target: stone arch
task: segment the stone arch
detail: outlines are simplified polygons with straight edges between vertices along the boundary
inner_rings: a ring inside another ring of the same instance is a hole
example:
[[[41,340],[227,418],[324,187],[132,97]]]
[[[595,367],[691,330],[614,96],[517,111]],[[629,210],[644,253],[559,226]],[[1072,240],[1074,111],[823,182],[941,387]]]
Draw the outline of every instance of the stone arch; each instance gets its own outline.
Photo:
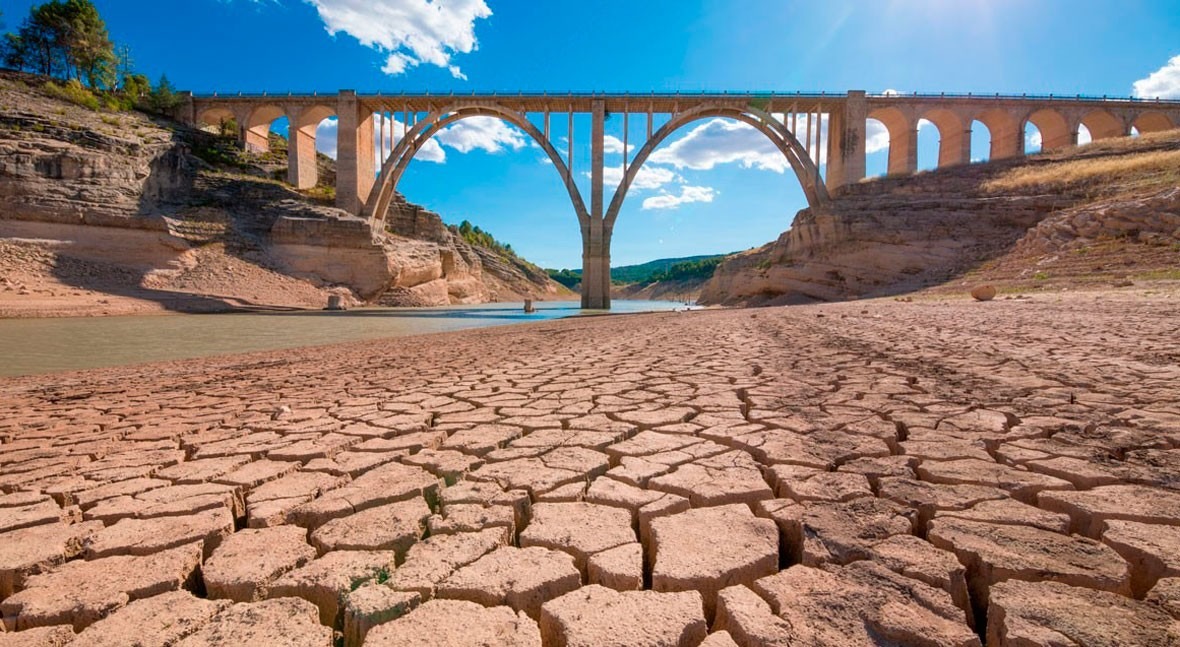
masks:
[[[317,128],[324,119],[336,116],[336,109],[332,106],[321,104],[298,107],[290,111],[288,131],[288,182],[300,190],[314,187],[318,181],[318,173],[316,143]]]
[[[1023,132],[1017,120],[1009,111],[998,108],[992,108],[978,113],[973,116],[973,120],[985,125],[990,137],[989,160],[995,160],[1013,157],[1023,153]]]
[[[962,118],[952,110],[941,108],[934,108],[924,112],[920,117],[934,124],[939,133],[939,153],[937,167],[941,168],[966,163],[970,157],[970,139],[964,134],[968,131]]]
[[[382,166],[378,180],[371,190],[365,203],[362,215],[371,220],[380,220],[384,218],[395,193],[398,182],[416,153],[435,135],[447,126],[463,119],[478,116],[486,116],[498,118],[522,130],[534,140],[546,153],[561,177],[568,192],[580,225],[584,228],[589,226],[590,216],[580,192],[573,179],[564,160],[544,134],[521,113],[500,106],[482,104],[450,107],[431,113],[412,127],[395,146],[389,157]]]
[[[717,118],[728,118],[747,124],[767,136],[784,155],[802,186],[809,205],[815,207],[827,201],[829,196],[816,164],[812,161],[804,148],[786,126],[767,113],[749,108],[745,110],[714,106],[704,106],[684,112],[673,114],[671,119],[649,138],[633,159],[616,190],[604,217],[604,232],[611,232],[630,186],[647,159],[664,140],[679,129],[699,120]]]
[[[887,171],[887,175],[900,175],[912,173],[916,170],[917,162],[917,152],[916,119],[895,107],[878,108],[868,113],[867,118],[874,119],[884,124],[889,134],[889,145]]]
[[[244,123],[239,124],[243,134],[242,139],[246,150],[257,153],[264,153],[269,151],[269,136],[271,124],[274,120],[286,116],[287,112],[283,107],[273,104],[264,104],[252,108]]]
[[[227,107],[223,106],[211,106],[201,110],[196,116],[195,122],[198,128],[211,127],[220,127],[231,120],[236,120],[235,113]]]
[[[1080,120],[1080,124],[1086,127],[1094,141],[1123,136],[1126,132],[1122,121],[1106,110],[1096,109],[1085,114]]]
[[[1065,117],[1055,109],[1045,108],[1034,112],[1025,119],[1025,123],[1032,123],[1040,132],[1042,140],[1041,148],[1042,152],[1046,152],[1074,145],[1075,141],[1075,134]]]
[[[1133,122],[1133,127],[1137,129],[1140,133],[1145,133],[1158,132],[1172,129],[1177,127],[1175,123],[1165,114],[1161,112],[1151,111],[1138,114]]]

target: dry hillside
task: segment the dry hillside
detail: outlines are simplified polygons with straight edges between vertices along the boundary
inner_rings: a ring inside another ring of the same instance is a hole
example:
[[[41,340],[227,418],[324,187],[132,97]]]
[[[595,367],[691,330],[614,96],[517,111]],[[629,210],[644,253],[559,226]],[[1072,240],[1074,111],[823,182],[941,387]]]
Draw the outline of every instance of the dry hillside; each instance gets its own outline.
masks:
[[[824,208],[801,210],[791,228],[776,241],[726,261],[702,292],[703,303],[760,305],[900,294],[921,290],[961,293],[964,288],[984,283],[995,284],[1002,292],[1104,286],[1180,280],[1180,130],[1138,137],[1108,140],[1052,153],[921,173],[911,176],[870,180],[849,188]]]

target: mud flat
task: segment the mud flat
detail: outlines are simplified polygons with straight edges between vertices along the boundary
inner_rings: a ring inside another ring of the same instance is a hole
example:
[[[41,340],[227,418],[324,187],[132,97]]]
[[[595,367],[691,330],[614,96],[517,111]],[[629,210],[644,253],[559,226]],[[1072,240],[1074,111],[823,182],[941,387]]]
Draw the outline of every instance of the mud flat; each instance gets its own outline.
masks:
[[[231,644],[350,645],[979,645],[1074,644],[1166,645],[1180,643],[1180,304],[1175,291],[1038,295],[1032,299],[876,301],[772,309],[686,312],[582,319],[0,381],[0,644]]]

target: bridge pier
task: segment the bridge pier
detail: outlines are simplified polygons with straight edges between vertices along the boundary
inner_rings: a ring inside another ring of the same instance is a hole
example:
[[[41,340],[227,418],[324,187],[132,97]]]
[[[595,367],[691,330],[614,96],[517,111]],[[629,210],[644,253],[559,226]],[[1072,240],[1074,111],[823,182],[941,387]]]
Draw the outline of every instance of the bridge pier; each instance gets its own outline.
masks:
[[[841,111],[838,106],[829,113],[829,126],[826,183],[830,191],[848,185],[858,183],[866,177],[866,161],[865,154],[866,122],[868,111],[865,91],[850,91]]]
[[[605,101],[595,100],[591,107],[591,202],[587,226],[582,227],[583,247],[582,309],[610,309],[610,232],[606,226],[604,215],[604,156],[605,134]]]
[[[336,206],[354,214],[359,214],[376,180],[376,169],[374,165],[374,113],[364,107],[353,90],[341,90],[338,96],[337,105],[338,133],[337,146],[337,183]]]

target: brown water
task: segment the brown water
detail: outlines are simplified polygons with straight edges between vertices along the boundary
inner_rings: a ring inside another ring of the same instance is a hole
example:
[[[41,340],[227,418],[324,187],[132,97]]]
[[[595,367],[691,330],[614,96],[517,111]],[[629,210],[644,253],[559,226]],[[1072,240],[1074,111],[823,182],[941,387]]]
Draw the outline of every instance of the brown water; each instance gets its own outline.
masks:
[[[374,308],[337,312],[253,313],[42,319],[0,319],[0,376],[13,376],[317,345],[359,340],[433,333],[546,320],[583,314],[577,302],[537,302],[537,313],[525,314],[521,303],[417,309],[403,308]],[[614,301],[611,313],[645,312],[684,308],[680,303],[656,301]]]

